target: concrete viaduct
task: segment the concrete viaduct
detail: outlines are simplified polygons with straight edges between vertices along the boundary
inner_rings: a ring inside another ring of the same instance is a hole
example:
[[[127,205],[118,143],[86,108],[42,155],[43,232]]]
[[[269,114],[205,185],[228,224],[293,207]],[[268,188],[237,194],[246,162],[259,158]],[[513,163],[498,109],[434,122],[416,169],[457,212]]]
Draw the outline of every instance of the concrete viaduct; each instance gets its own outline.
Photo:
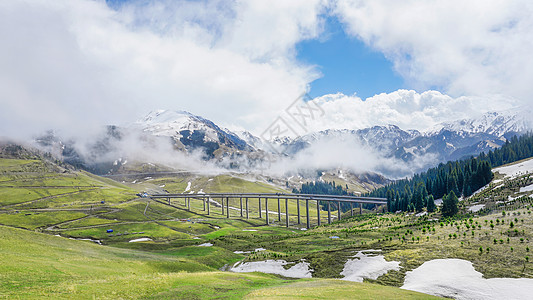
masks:
[[[369,204],[386,205],[388,201],[384,198],[365,197],[355,196],[321,195],[315,194],[296,194],[274,193],[191,193],[189,194],[154,194],[146,196],[161,203],[171,205],[171,199],[184,199],[186,208],[190,211],[190,199],[203,201],[203,211],[210,215],[211,211],[211,207],[210,203],[212,199],[220,199],[220,203],[216,202],[221,208],[222,215],[230,219],[230,212],[229,199],[240,199],[240,217],[248,219],[250,211],[249,208],[249,200],[252,199],[258,200],[258,215],[260,219],[263,217],[262,206],[264,202],[265,208],[265,219],[267,226],[269,223],[269,216],[268,203],[269,200],[277,201],[277,208],[278,222],[281,222],[281,202],[285,201],[285,225],[289,227],[289,201],[296,201],[297,213],[297,224],[301,224],[300,201],[305,201],[305,209],[306,225],[309,230],[310,224],[309,206],[311,201],[316,201],[316,206],[318,225],[321,226],[320,215],[320,201],[327,202],[328,223],[331,223],[331,202],[337,203],[337,219],[341,220],[341,214],[340,203],[349,203],[351,208],[350,211],[353,217],[353,204],[359,204],[360,213],[362,213],[362,205],[366,203]]]

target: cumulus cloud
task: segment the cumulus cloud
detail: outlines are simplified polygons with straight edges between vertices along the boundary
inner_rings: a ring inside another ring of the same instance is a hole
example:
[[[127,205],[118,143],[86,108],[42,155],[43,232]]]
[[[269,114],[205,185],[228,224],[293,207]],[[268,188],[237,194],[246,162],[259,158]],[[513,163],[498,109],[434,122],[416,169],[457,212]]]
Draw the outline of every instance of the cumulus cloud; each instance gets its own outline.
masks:
[[[533,88],[533,61],[530,56],[533,51],[533,3],[529,1],[508,1],[504,0],[486,1],[479,0],[472,1],[448,0],[422,1],[410,0],[406,1],[384,0],[371,1],[357,0],[337,0],[336,5],[336,13],[345,25],[347,33],[362,40],[371,47],[385,54],[394,64],[395,68],[407,81],[411,86],[420,90],[424,90],[436,87],[453,96],[473,95],[480,96],[499,94],[518,98],[526,104],[531,104]]]
[[[339,93],[315,98],[311,101],[324,109],[324,115],[310,124],[313,130],[338,129],[360,129],[378,125],[385,125],[394,124],[405,130],[412,129],[423,131],[430,129],[443,122],[476,117],[488,111],[497,111],[509,109],[520,103],[514,98],[499,96],[488,96],[482,97],[470,96],[452,97],[436,91],[428,91],[421,93],[411,90],[399,90],[388,94],[384,93],[368,98],[364,100],[356,96],[349,96]]]
[[[41,0],[5,1],[0,4],[0,38],[4,46],[0,48],[0,84],[2,107],[0,114],[0,125],[7,135],[30,134],[51,128],[60,129],[72,135],[90,131],[98,125],[115,124],[134,120],[155,108],[181,109],[199,113],[206,117],[223,122],[234,122],[246,127],[263,126],[304,90],[308,82],[317,76],[309,67],[297,64],[293,58],[294,46],[298,41],[316,36],[321,29],[321,22],[318,16],[324,5],[321,1],[269,1],[268,5],[262,1],[231,2],[223,1],[137,1],[112,9],[102,1],[72,0],[47,1]]]

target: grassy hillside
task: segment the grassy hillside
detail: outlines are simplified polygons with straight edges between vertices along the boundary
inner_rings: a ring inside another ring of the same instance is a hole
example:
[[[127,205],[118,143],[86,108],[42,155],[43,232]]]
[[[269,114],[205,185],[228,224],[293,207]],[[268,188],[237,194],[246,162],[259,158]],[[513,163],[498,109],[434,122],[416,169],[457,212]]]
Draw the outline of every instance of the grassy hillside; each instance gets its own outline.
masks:
[[[188,257],[213,255],[213,248],[184,248],[172,255],[147,253],[140,251],[101,246],[88,242],[76,241],[13,228],[0,226],[0,258],[3,262],[0,266],[0,297],[47,298],[90,298],[113,299],[121,298],[140,299],[157,299],[161,298],[186,299],[224,299],[298,297],[302,297],[318,299],[326,297],[360,299],[393,298],[402,299],[430,299],[427,295],[376,285],[334,281],[308,280],[298,283],[271,275],[258,273],[238,273],[222,272],[190,259]]]
[[[221,273],[212,268],[184,257],[154,254],[138,251],[101,246],[88,242],[77,241],[6,227],[0,227],[0,258],[3,262],[0,266],[0,296],[6,297],[43,298],[87,298],[91,297],[104,298],[146,298],[161,294],[184,299],[198,297],[208,298],[218,296],[229,297],[243,294],[253,288],[283,283],[283,280],[267,275]],[[199,286],[205,287],[199,290]]]
[[[298,259],[304,257],[316,264],[324,251],[332,248],[326,233],[319,231],[303,232],[294,228],[264,226],[264,220],[255,219],[245,220],[223,218],[214,211],[210,217],[201,212],[200,202],[193,203],[193,212],[184,210],[183,204],[176,203],[177,209],[143,198],[136,198],[135,193],[149,185],[174,187],[176,192],[186,187],[191,179],[147,179],[139,184],[122,184],[86,173],[63,169],[41,160],[0,159],[0,224],[11,227],[0,226],[0,259],[4,262],[0,267],[0,297],[49,298],[181,298],[185,299],[222,298],[239,299],[249,297],[293,297],[297,296],[317,298],[329,296],[336,298],[357,295],[372,298],[402,298],[421,297],[416,293],[374,285],[335,281],[305,280],[301,283],[271,275],[221,272],[217,270],[240,260],[255,260],[266,258]],[[195,190],[277,192],[281,190],[262,182],[252,182],[232,176],[223,175],[212,178],[201,177],[193,181],[191,189]],[[234,254],[235,250],[252,251],[260,246],[268,249],[264,253]],[[99,240],[103,245],[98,245],[90,241],[78,241],[67,238]],[[130,240],[147,237],[151,241],[131,243]],[[197,247],[204,242],[213,243],[213,247]],[[318,276],[326,277],[324,269],[318,268]],[[300,252],[294,250],[297,245],[305,245]],[[277,210],[277,203],[271,203],[270,210]],[[268,289],[275,286],[284,288]]]

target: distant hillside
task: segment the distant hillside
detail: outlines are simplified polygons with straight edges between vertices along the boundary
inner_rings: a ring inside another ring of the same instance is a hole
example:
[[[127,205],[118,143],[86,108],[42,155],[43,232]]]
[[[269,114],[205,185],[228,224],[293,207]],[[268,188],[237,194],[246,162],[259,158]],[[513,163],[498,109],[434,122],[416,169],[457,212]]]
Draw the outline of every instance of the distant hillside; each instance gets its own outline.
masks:
[[[429,195],[433,199],[438,199],[452,192],[456,195],[467,197],[491,181],[493,177],[490,168],[499,166],[533,156],[533,133],[527,133],[518,138],[516,136],[507,141],[501,148],[490,151],[487,154],[483,152],[476,158],[473,157],[465,160],[450,162],[443,164],[419,174],[415,174],[412,178],[399,180],[369,193],[370,196],[387,197],[390,211],[402,210],[403,211],[421,211],[422,207],[427,207],[430,200]]]

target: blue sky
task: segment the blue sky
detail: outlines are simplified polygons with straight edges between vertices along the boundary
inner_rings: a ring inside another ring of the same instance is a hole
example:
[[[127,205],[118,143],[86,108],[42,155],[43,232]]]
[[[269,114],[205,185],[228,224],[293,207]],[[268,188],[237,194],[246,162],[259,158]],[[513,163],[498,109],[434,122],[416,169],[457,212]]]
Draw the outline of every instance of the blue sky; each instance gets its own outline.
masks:
[[[461,3],[459,10],[456,1],[435,1],[315,0],[294,1],[278,0],[233,1],[221,0],[130,0],[132,5],[121,9],[123,1],[56,0],[52,1],[6,1],[0,10],[0,35],[5,46],[0,48],[0,84],[3,96],[0,127],[14,136],[31,136],[44,128],[63,129],[73,136],[109,124],[124,124],[137,119],[156,109],[186,110],[212,120],[232,130],[247,130],[260,135],[308,86],[310,98],[339,92],[346,95],[332,95],[316,99],[328,111],[312,130],[339,129],[355,129],[378,125],[396,124],[402,128],[424,130],[442,122],[475,117],[484,112],[504,110],[520,106],[533,107],[533,43],[523,42],[533,40],[533,7],[530,0],[516,0],[512,6],[503,1],[480,6],[475,2]],[[308,66],[313,66],[324,76],[312,82]]]
[[[399,74],[394,71],[392,63],[386,59],[383,53],[369,48],[362,42],[356,38],[347,36],[335,15],[328,13],[320,16],[325,19],[325,28],[320,37],[301,42],[296,45],[297,60],[305,64],[314,66],[321,73],[322,77],[310,83],[310,89],[308,95],[313,98],[329,94],[342,93],[348,95],[356,95],[363,99],[382,93],[389,93],[402,88],[408,88]],[[131,2],[145,5],[150,2],[140,0],[106,0],[107,5],[114,9],[116,9],[125,3]]]
[[[355,94],[363,99],[382,93],[389,93],[401,88],[405,88],[403,79],[393,69],[392,63],[386,59],[382,53],[372,50],[359,40],[346,35],[341,25],[335,17],[328,17],[325,26],[324,32],[320,38],[303,41],[296,46],[298,60],[307,64],[315,65],[323,76],[311,83],[309,94],[311,98],[339,92],[349,95]]]

